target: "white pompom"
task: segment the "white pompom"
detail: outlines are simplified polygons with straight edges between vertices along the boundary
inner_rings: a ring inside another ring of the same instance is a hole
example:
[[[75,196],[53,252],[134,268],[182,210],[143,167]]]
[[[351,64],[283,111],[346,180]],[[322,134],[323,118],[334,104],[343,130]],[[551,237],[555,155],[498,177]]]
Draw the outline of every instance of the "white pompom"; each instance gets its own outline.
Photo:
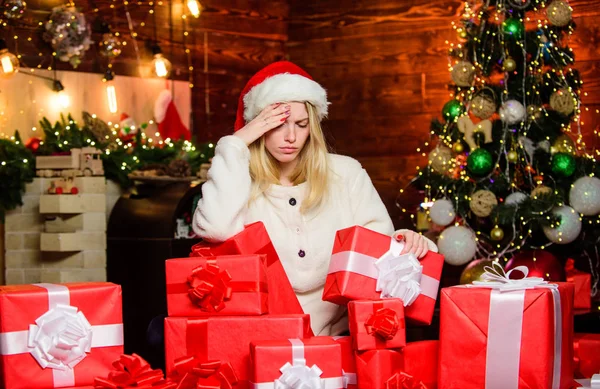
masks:
[[[437,242],[438,248],[440,253],[445,256],[445,261],[449,264],[459,266],[467,263],[475,256],[477,247],[475,237],[472,231],[465,227],[461,226],[452,226],[445,229],[441,234]]]
[[[514,192],[507,196],[504,203],[506,205],[517,205],[521,203],[526,199],[530,197],[525,194],[521,192]]]
[[[569,195],[569,201],[572,208],[576,211],[586,216],[592,216],[600,214],[600,178],[585,176],[576,180],[571,189]]]
[[[508,100],[503,104],[499,110],[499,114],[502,121],[503,121],[510,125],[519,123],[525,119],[526,114],[526,110],[520,102],[516,100]]]
[[[560,216],[560,221],[558,225],[554,227],[546,226],[543,229],[545,235],[551,242],[559,244],[567,244],[572,242],[580,235],[582,224],[579,213],[569,206],[564,205],[564,206],[554,208],[552,212],[555,216]]]
[[[446,226],[454,221],[456,214],[453,206],[451,201],[447,199],[440,199],[435,201],[430,210],[429,214],[432,221],[436,224],[442,226]]]

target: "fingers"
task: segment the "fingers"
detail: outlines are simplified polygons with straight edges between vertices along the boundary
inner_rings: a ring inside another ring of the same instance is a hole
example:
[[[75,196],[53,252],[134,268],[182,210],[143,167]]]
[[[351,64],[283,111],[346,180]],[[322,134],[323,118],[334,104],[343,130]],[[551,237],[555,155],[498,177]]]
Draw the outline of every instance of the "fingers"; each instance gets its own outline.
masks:
[[[423,236],[419,235],[419,245],[418,250],[415,251],[415,256],[420,259],[426,255],[428,251],[428,246],[427,241]]]
[[[409,231],[404,235],[405,240],[405,244],[401,254],[405,254],[411,252],[412,252],[413,247],[416,233]]]
[[[256,119],[258,123],[265,132],[275,128],[279,126],[284,122],[285,122],[290,115],[290,111],[291,107],[289,105],[285,104],[278,103],[268,107]]]

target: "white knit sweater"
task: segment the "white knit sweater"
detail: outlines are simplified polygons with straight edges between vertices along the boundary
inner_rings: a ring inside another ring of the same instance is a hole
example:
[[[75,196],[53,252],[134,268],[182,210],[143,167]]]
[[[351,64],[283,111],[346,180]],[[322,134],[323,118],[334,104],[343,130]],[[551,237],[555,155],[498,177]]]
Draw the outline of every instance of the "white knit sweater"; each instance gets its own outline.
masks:
[[[321,299],[335,237],[337,230],[357,225],[388,235],[394,234],[393,225],[385,207],[366,172],[357,161],[352,158],[333,154],[329,155],[330,168],[333,173],[328,197],[320,208],[303,214],[299,211],[305,194],[306,184],[291,186],[271,185],[268,191],[248,205],[251,189],[251,179],[249,173],[249,149],[239,137],[229,135],[221,138],[216,147],[208,177],[202,188],[202,197],[195,212],[193,225],[195,232],[205,239],[211,241],[224,241],[242,231],[245,225],[258,221],[263,222],[305,313],[310,314],[312,330],[318,335],[336,335],[348,329],[344,308]],[[430,248],[436,250],[435,245],[429,241]]]

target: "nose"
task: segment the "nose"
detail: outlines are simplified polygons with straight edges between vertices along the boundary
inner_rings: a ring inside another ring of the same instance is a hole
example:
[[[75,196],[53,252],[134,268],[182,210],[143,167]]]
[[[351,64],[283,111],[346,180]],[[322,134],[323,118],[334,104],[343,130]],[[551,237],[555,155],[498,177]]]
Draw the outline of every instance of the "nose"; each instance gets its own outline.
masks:
[[[286,126],[285,130],[284,139],[285,141],[290,143],[294,143],[296,139],[295,127],[293,123],[290,123],[286,122],[285,125]]]

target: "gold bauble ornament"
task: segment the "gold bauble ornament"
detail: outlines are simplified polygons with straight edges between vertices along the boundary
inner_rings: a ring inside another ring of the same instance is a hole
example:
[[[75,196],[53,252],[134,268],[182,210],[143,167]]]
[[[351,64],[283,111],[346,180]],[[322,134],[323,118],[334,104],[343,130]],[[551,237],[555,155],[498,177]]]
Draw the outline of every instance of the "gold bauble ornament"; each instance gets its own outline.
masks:
[[[481,119],[487,119],[491,117],[496,111],[496,104],[493,98],[486,95],[481,94],[476,96],[471,100],[470,107],[471,112],[477,117]]]
[[[468,38],[468,34],[466,30],[464,29],[460,29],[458,33],[458,35],[459,39],[464,40],[466,40]]]
[[[476,216],[481,217],[485,217],[489,216],[492,212],[494,208],[498,203],[497,199],[493,192],[486,190],[478,190],[471,196],[471,200],[469,205],[471,210]]]
[[[574,142],[568,135],[565,134],[558,136],[554,143],[551,147],[551,154],[560,153],[567,153],[572,155],[576,154],[576,146]]]
[[[566,26],[571,21],[572,17],[572,9],[566,1],[560,0],[555,0],[547,7],[547,16],[549,21],[554,25],[560,27]]]
[[[566,116],[570,115],[574,111],[575,107],[575,98],[571,92],[567,89],[562,89],[553,93],[550,97],[550,105],[552,109]]]
[[[459,154],[463,152],[464,151],[464,147],[462,143],[460,142],[455,142],[452,147],[452,151],[457,154]]]
[[[491,230],[490,235],[491,240],[496,241],[501,241],[503,238],[504,240],[504,234],[505,236],[503,229],[497,226],[496,226]]]
[[[429,162],[433,170],[439,173],[443,174],[447,174],[451,166],[453,158],[452,152],[448,147],[442,146],[438,146],[429,153]]]
[[[531,198],[534,198],[543,195],[552,193],[552,189],[548,187],[543,185],[540,185],[535,188],[532,191],[530,195]]]
[[[481,259],[471,261],[465,268],[461,274],[459,281],[461,285],[470,284],[474,281],[483,281],[481,278],[485,271],[484,267],[492,267],[493,261]]]
[[[507,158],[510,163],[516,163],[518,160],[518,153],[514,150],[512,150],[507,153]]]
[[[475,76],[476,70],[475,66],[471,63],[467,61],[459,61],[452,69],[451,76],[456,85],[462,87],[466,87],[471,86]]]
[[[509,72],[516,70],[517,65],[515,60],[510,57],[507,57],[503,62],[503,70]]]

